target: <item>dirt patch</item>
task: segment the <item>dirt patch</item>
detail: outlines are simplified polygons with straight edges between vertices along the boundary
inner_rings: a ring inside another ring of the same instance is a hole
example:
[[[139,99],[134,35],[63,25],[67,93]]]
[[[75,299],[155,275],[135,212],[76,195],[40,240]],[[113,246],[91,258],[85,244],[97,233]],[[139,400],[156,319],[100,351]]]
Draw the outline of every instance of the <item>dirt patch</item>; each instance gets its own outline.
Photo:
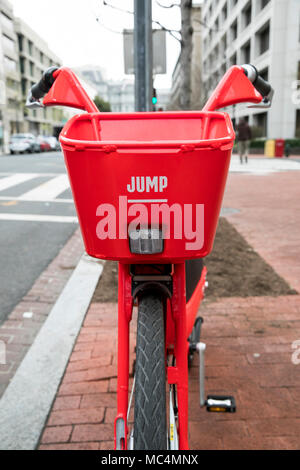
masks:
[[[268,265],[225,218],[221,218],[219,224],[215,240],[214,248],[210,256],[204,260],[208,270],[208,281],[209,285],[206,291],[206,299],[212,301],[220,297],[276,296],[298,294],[295,290],[291,289],[287,282],[276,273],[270,265]],[[118,264],[115,262],[107,262],[102,276],[97,287],[94,295],[93,302],[117,302],[118,278]]]
[[[269,296],[292,295],[298,293],[290,287],[287,282],[276,273],[271,266],[264,261],[253,249],[232,225],[225,218],[221,218],[219,224],[212,253],[204,260],[208,270],[208,281],[209,285],[206,291],[206,297],[213,300],[219,297],[238,297],[261,296]]]
[[[117,302],[118,294],[118,262],[107,261],[104,268],[103,273],[99,281],[93,297],[92,302]]]

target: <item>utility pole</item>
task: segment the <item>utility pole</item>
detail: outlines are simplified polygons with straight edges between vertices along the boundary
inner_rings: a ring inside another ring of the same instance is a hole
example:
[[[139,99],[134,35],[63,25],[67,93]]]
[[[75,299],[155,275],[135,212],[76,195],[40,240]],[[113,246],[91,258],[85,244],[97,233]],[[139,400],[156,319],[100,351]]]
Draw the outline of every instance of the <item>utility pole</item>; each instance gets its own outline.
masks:
[[[153,78],[152,79],[153,65],[152,38],[152,2],[149,0],[134,0],[134,52],[135,74],[135,110],[143,112],[152,110]]]

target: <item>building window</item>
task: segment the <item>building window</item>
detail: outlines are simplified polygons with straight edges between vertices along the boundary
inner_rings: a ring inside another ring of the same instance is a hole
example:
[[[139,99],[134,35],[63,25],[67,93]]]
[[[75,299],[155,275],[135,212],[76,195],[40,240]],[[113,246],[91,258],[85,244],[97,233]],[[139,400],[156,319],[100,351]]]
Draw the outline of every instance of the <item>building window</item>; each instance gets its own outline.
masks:
[[[252,5],[251,0],[247,5],[242,12],[243,23],[243,27],[245,28],[251,23],[252,13]]]
[[[16,72],[17,70],[17,65],[15,61],[6,56],[4,56],[4,63],[5,69],[9,72]]]
[[[40,62],[43,63],[44,61],[44,56],[43,52],[40,52]]]
[[[247,63],[246,64],[251,62],[251,50],[250,41],[248,41],[248,43],[241,48],[242,55],[242,59],[243,63]]]
[[[5,13],[1,12],[1,23],[3,27],[12,32],[14,32],[14,29],[13,20],[6,15]]]
[[[222,22],[225,22],[227,19],[228,14],[227,3],[226,3],[223,8],[222,11]]]
[[[270,36],[270,30],[269,23],[267,23],[267,25],[261,30],[256,34],[257,42],[257,49],[258,55],[260,55],[269,50]]]
[[[234,41],[237,37],[237,19],[231,26],[230,28],[231,40]]]
[[[227,38],[226,33],[221,40],[221,55],[224,56],[225,56],[225,54],[227,47]]]
[[[33,76],[34,76],[34,63],[30,61],[29,65],[30,71],[30,75]]]
[[[25,60],[22,56],[20,59],[20,70],[21,74],[24,74],[25,72]]]
[[[266,6],[270,1],[271,0],[260,0],[260,6],[261,10],[265,8]]]
[[[19,51],[22,52],[23,50],[23,45],[24,37],[22,35],[18,35],[18,41]]]
[[[236,65],[237,63],[237,55],[236,53],[232,55],[230,59],[230,66]]]
[[[33,45],[32,41],[28,40],[28,51],[30,55],[33,55]]]
[[[217,44],[215,48],[213,53],[214,61],[214,68],[218,66],[219,56],[219,45]]]
[[[18,91],[19,85],[19,83],[17,81],[10,78],[7,78],[6,80],[6,84],[7,88],[10,88],[12,90]]]
[[[263,113],[262,113],[254,115],[254,123],[257,128],[258,128],[260,136],[263,137],[267,137],[267,113],[265,112]]]
[[[27,89],[27,80],[23,78],[22,79],[21,83],[22,91],[23,96],[26,96],[28,90]]]
[[[8,50],[13,53],[15,52],[15,44],[13,40],[7,36],[5,35],[2,36],[3,44],[4,48],[7,50]]]

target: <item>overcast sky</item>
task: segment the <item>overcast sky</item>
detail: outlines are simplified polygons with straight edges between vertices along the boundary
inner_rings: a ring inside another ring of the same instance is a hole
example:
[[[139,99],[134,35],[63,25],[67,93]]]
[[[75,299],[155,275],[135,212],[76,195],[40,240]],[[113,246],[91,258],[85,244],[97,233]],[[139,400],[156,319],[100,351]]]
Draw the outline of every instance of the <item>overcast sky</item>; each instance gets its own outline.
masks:
[[[123,35],[108,31],[105,27],[121,32],[125,28],[133,28],[133,15],[123,13],[104,5],[102,0],[10,0],[14,8],[14,13],[22,19],[46,41],[55,54],[59,56],[65,66],[99,65],[105,69],[109,78],[118,79],[124,77],[123,45]],[[167,52],[168,74],[157,76],[156,87],[166,87],[171,86],[171,76],[179,54],[179,42],[168,34],[167,41]],[[169,9],[160,8],[154,0],[153,5],[153,18],[159,21],[169,29],[180,29],[180,9],[176,7]],[[107,0],[107,2],[122,9],[133,10],[133,0]],[[175,2],[170,0],[160,0],[160,4],[169,5]]]

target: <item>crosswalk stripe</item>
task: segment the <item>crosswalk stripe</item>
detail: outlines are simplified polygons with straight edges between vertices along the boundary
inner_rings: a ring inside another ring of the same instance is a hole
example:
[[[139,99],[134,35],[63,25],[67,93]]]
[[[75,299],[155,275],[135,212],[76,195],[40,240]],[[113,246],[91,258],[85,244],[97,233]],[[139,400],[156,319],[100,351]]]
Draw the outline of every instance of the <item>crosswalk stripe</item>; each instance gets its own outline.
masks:
[[[69,216],[56,216],[48,215],[26,214],[3,213],[0,213],[0,220],[13,221],[19,221],[42,222],[46,222],[67,223],[76,224],[79,222],[78,221],[77,217]]]
[[[0,196],[0,201],[13,201],[28,202],[33,202],[52,203],[62,203],[73,204],[73,199],[62,199],[64,198],[56,199],[51,199],[47,200],[39,201],[28,199],[25,201],[20,197],[8,197]]]
[[[49,177],[49,178],[53,177],[53,178],[63,173],[37,173],[39,174],[35,174],[35,176],[42,177]],[[0,172],[0,177],[9,176],[14,175],[16,173],[10,172]],[[28,173],[21,173],[24,174],[31,174],[30,172]]]
[[[45,201],[52,200],[56,198],[67,189],[69,188],[69,184],[68,175],[62,174],[39,186],[20,196],[19,200],[26,201]]]
[[[38,177],[40,175],[36,174],[28,174],[22,173],[24,174],[16,174],[0,179],[0,191],[2,191],[22,183]]]

